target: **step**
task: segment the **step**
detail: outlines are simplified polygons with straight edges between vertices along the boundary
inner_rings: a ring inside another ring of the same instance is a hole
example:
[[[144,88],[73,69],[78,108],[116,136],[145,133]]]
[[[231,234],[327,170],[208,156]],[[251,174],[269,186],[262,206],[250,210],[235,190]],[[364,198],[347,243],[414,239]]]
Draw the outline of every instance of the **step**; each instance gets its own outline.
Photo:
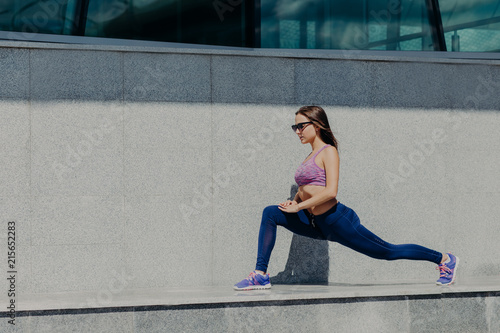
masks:
[[[363,284],[331,283],[327,285],[274,285],[271,290],[238,292],[227,286],[196,288],[170,288],[119,290],[104,289],[98,292],[69,292],[23,295],[16,298],[16,332],[53,332],[58,331],[97,332],[237,332],[263,329],[275,332],[395,332],[426,332],[448,330],[459,332],[500,332],[500,277],[481,277],[474,279],[460,279],[454,285],[442,287],[427,281],[392,281],[384,283]],[[6,323],[9,319],[6,307],[2,306],[0,327],[13,328]]]

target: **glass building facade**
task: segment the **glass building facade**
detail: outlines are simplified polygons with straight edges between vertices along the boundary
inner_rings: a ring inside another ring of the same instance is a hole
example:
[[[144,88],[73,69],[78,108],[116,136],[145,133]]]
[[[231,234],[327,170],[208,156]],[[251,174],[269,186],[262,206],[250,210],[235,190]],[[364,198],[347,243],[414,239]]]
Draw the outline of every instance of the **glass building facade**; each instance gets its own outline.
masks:
[[[500,52],[500,0],[353,0],[349,1],[329,0],[100,0],[0,0],[0,31],[4,39],[15,39],[21,36],[24,41],[37,34],[47,34],[96,37],[260,48],[374,50],[449,51]]]

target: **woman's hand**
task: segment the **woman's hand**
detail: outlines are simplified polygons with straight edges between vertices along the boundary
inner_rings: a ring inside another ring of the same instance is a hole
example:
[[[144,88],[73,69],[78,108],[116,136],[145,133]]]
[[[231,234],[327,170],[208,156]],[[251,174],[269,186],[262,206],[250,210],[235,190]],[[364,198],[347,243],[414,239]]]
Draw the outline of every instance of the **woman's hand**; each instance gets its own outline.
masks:
[[[288,200],[278,205],[279,209],[285,212],[290,213],[297,213],[299,210],[300,212],[299,205],[295,200],[291,201],[292,200]]]
[[[284,207],[286,207],[290,205],[297,204],[297,203],[294,199],[293,201],[291,200],[287,200],[287,201],[280,203],[279,202],[279,206]]]

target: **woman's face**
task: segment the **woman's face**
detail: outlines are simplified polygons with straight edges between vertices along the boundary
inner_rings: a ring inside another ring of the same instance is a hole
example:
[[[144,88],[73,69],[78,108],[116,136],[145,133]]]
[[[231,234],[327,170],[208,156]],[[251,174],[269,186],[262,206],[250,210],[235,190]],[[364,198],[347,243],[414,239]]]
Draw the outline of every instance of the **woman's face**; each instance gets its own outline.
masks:
[[[313,142],[315,138],[317,133],[314,124],[305,124],[301,131],[299,128],[295,131],[299,138],[302,144],[303,143],[304,144]],[[295,123],[296,125],[300,123],[309,122],[310,122],[310,119],[301,114],[297,114],[295,117]]]

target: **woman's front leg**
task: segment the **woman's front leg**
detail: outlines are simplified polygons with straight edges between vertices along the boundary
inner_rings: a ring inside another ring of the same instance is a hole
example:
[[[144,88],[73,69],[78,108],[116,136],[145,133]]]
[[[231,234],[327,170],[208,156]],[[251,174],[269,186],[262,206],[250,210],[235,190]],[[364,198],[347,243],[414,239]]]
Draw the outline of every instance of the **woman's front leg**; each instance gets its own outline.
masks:
[[[307,237],[317,239],[325,239],[321,233],[316,229],[312,227],[307,217],[303,211],[299,211],[298,213],[288,213],[281,211],[277,205],[273,205],[265,208],[262,215],[258,241],[258,250],[256,270],[266,273],[272,250],[273,250],[276,240],[277,226],[279,225],[294,233]]]

